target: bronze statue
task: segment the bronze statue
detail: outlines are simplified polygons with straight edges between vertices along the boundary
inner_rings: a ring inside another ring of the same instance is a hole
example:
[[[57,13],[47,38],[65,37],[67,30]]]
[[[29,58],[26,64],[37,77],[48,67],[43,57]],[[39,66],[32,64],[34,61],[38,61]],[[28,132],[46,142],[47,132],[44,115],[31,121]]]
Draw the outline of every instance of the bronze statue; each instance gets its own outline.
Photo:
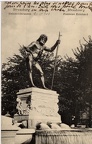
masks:
[[[41,56],[44,50],[45,51],[50,52],[54,51],[56,47],[60,44],[60,40],[57,40],[55,44],[50,48],[48,48],[45,46],[45,42],[46,43],[48,38],[47,37],[45,34],[41,34],[43,35],[39,35],[41,36],[35,41],[30,44],[26,47],[24,46],[25,49],[27,53],[28,58],[29,70],[29,74],[30,80],[32,84],[33,87],[35,87],[35,85],[33,81],[32,74],[32,65],[34,65],[39,71],[41,75],[41,81],[44,88],[46,89],[45,83],[44,80],[44,74],[42,69],[39,63],[38,64],[38,60]]]

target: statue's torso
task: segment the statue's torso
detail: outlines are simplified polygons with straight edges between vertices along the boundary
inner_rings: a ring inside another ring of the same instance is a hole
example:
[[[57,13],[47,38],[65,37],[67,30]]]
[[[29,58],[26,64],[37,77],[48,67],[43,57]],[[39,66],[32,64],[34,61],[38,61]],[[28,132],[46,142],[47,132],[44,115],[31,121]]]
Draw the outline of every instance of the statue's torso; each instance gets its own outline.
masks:
[[[37,42],[32,42],[34,43],[30,44],[28,48],[29,50],[32,54],[35,59],[39,54],[41,55],[44,49],[44,46],[42,46]]]

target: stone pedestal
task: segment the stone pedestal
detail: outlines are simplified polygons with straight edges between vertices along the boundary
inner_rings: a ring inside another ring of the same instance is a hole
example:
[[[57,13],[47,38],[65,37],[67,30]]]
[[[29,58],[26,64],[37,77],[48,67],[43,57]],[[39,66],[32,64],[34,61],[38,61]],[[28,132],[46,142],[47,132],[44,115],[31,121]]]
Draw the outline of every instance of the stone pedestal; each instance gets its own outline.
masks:
[[[22,101],[22,105],[24,112],[24,114],[28,114],[28,127],[30,128],[34,128],[35,125],[40,122],[46,122],[44,123],[51,122],[61,122],[60,115],[59,117],[58,110],[58,93],[57,95],[56,91],[49,90],[37,88],[32,87],[32,88],[23,89],[21,90],[17,93],[17,97]],[[30,108],[28,111],[28,107],[30,107]]]

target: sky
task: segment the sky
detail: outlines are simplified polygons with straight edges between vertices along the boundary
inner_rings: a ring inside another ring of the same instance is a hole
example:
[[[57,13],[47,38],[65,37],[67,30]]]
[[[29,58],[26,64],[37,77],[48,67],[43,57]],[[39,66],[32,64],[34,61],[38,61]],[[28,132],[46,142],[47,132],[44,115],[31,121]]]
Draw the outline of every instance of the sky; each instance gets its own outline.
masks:
[[[62,12],[51,12],[50,14],[44,15],[46,14],[26,15],[9,15],[9,13],[10,9],[8,9],[4,10],[4,3],[2,3],[1,23],[1,51],[2,63],[7,62],[7,58],[12,57],[13,57],[14,54],[19,54],[19,48],[20,48],[19,44],[27,46],[28,45],[33,41],[37,40],[38,38],[41,34],[45,34],[48,36],[48,40],[46,44],[47,47],[51,47],[56,41],[58,38],[59,32],[60,32],[62,36],[60,38],[61,42],[59,46],[58,55],[61,55],[63,58],[66,54],[70,57],[74,57],[74,55],[72,51],[72,49],[77,49],[75,48],[79,47],[79,41],[80,39],[81,43],[85,43],[84,39],[83,41],[83,36],[87,41],[90,34],[92,38],[92,13],[89,9],[84,12],[89,14],[87,15],[64,15],[64,13]],[[71,13],[75,13],[73,12],[68,12]]]

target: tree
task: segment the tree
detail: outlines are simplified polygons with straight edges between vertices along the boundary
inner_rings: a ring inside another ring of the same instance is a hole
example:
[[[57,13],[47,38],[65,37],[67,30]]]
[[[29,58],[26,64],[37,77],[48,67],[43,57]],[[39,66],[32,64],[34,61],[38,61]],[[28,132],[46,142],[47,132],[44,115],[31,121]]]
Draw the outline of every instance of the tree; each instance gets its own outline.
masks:
[[[63,63],[60,69],[60,71],[61,77],[58,78],[61,78],[61,83],[60,98],[59,103],[60,107],[59,111],[62,117],[63,122],[64,122],[70,125],[72,123],[71,118],[72,120],[72,115],[74,115],[76,117],[75,122],[76,125],[79,121],[80,117],[80,111],[86,111],[89,106],[89,126],[91,126],[92,114],[92,93],[92,41],[90,38],[89,42],[85,42],[87,43],[83,45],[81,44],[80,43],[80,47],[73,51],[74,54],[76,59],[71,58],[67,56],[65,61],[63,61]]]
[[[91,113],[92,109],[92,42],[91,37],[89,37],[89,41],[88,42],[84,39],[86,42],[87,43],[83,45],[81,44],[80,43],[80,48],[81,49],[77,48],[77,51],[74,52],[74,54],[76,57],[76,61],[78,64],[78,85],[77,89],[78,87],[78,92],[80,96],[81,110],[86,110],[89,106],[89,125],[91,128],[92,111]]]
[[[25,68],[24,70],[23,72],[23,68],[26,65],[22,62],[24,61],[22,57],[18,55],[14,55],[14,57],[13,58],[9,58],[7,63],[5,65],[5,62],[2,66],[2,114],[6,114],[7,111],[10,112],[11,116],[14,112],[15,114],[16,104],[16,93],[19,89],[21,86],[21,88],[24,87],[25,84],[28,85],[27,83],[28,82],[24,80],[24,84],[23,82],[23,78],[24,79],[26,78],[22,76],[22,74],[24,72],[24,75],[25,73],[24,71],[27,70]]]
[[[60,112],[62,119],[63,122],[67,124],[71,125],[71,119],[73,114],[74,116],[76,112],[75,109],[76,111],[75,105],[76,107],[76,101],[77,97],[76,93],[77,81],[77,69],[78,71],[76,61],[72,58],[67,57],[65,61],[64,60],[60,70],[61,76],[61,80],[62,86],[60,90],[61,91],[60,94],[60,98],[59,102],[60,106],[59,112]]]

